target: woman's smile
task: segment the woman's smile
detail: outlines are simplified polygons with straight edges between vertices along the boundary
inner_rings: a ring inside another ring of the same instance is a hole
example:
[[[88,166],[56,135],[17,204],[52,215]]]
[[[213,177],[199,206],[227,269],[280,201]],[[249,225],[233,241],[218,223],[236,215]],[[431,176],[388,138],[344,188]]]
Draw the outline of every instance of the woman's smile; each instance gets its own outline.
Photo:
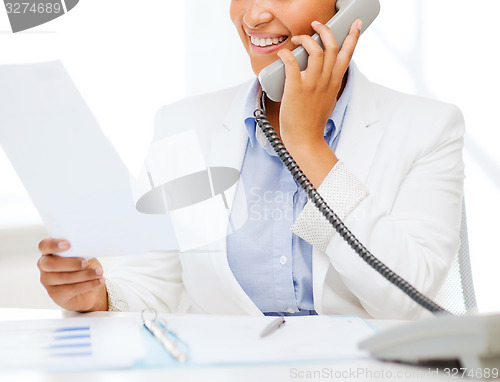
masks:
[[[254,34],[248,34],[250,39],[250,45],[253,52],[260,54],[265,54],[273,52],[279,50],[284,45],[288,38],[288,36],[258,33]]]

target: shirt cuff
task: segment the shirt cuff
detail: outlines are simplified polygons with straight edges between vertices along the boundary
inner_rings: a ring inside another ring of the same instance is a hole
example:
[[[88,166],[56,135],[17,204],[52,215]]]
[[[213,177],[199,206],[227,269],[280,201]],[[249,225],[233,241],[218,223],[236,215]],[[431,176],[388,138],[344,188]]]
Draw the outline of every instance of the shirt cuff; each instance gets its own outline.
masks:
[[[337,215],[342,221],[369,195],[369,191],[364,184],[360,181],[344,166],[343,162],[338,161],[323,181],[318,190],[318,191],[328,205]],[[329,242],[336,233],[334,228],[312,202],[309,200],[291,228],[291,231],[315,247],[325,251]]]
[[[108,311],[121,312],[128,311],[128,305],[120,296],[112,282],[108,279],[106,279],[105,282],[108,298]]]

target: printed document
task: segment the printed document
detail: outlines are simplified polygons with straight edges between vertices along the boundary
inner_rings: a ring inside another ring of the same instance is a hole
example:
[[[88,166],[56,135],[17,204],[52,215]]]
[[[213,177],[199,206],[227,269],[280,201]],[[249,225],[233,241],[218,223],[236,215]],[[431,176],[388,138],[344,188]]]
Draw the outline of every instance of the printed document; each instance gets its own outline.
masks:
[[[0,66],[0,143],[21,180],[40,215],[50,236],[70,240],[72,250],[64,252],[65,256],[95,257],[145,253],[151,250],[172,250],[178,247],[170,218],[164,214],[142,214],[136,210],[131,191],[129,171],[100,128],[96,120],[61,63],[55,62]]]

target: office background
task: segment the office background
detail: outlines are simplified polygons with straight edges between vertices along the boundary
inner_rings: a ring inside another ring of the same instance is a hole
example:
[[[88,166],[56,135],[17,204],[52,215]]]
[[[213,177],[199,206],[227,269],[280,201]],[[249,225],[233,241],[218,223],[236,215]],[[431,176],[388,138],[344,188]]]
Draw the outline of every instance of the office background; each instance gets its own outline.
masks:
[[[70,13],[49,23],[16,35],[11,34],[6,13],[0,9],[0,64],[62,59],[102,127],[132,172],[139,169],[151,138],[154,114],[160,106],[192,94],[201,93],[237,84],[253,76],[246,55],[229,19],[229,0],[188,0],[180,1],[146,0],[140,2],[129,0],[82,0]],[[467,126],[465,155],[466,177],[465,185],[472,267],[478,303],[481,311],[500,311],[500,279],[497,275],[500,265],[500,251],[497,244],[500,210],[500,154],[496,147],[500,139],[498,100],[500,58],[496,48],[500,34],[496,27],[500,3],[495,0],[380,0],[382,9],[379,17],[360,40],[355,56],[358,66],[371,80],[398,90],[457,104],[464,113]],[[40,219],[4,154],[0,148],[0,307],[55,307],[39,284],[36,266],[38,241],[45,235]],[[111,265],[114,259],[106,259],[104,264]]]

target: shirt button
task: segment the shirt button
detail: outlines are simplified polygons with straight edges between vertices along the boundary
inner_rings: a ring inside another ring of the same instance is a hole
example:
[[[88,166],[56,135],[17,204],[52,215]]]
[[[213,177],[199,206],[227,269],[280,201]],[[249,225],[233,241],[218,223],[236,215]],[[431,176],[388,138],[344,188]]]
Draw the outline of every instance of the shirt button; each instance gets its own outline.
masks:
[[[285,256],[281,256],[279,262],[280,260],[280,264],[282,265],[285,265],[287,262],[287,257]]]

